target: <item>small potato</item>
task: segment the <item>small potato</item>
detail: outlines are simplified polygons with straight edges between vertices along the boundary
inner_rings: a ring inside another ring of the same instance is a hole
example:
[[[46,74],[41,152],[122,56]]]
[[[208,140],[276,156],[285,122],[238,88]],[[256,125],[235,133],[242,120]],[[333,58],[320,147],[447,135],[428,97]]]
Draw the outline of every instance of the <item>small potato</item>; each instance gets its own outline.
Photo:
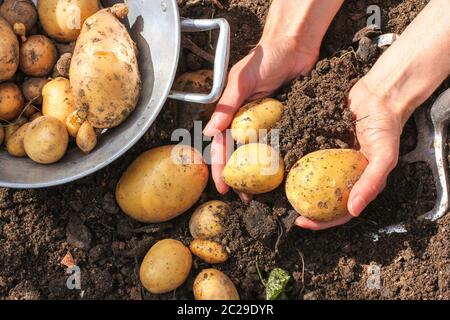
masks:
[[[20,70],[26,74],[33,77],[43,77],[51,73],[58,58],[56,47],[50,39],[42,35],[34,35],[29,37],[27,41],[23,43],[20,52]]]
[[[214,241],[208,240],[204,240],[196,239],[191,242],[190,247],[191,252],[202,260],[211,264],[223,263],[227,261],[229,256],[225,248],[220,244]]]
[[[24,137],[29,126],[29,123],[27,123],[23,125],[17,130],[16,130],[8,140],[7,145],[6,143],[7,150],[9,154],[15,157],[25,157],[26,155],[25,149],[24,146]]]
[[[10,80],[15,74],[18,68],[19,64],[19,43],[15,34],[9,23],[4,19],[0,17],[0,83],[4,81]]]
[[[194,239],[208,239],[216,237],[223,233],[223,219],[229,214],[231,210],[230,206],[226,203],[222,201],[217,200],[213,200],[205,203],[198,207],[194,212],[190,220],[189,225],[190,233]]]
[[[26,118],[24,117],[19,117],[19,118],[15,120],[12,124],[8,124],[5,128],[5,136],[4,140],[5,144],[6,144],[11,136],[23,125],[28,122]]]
[[[201,154],[190,146],[178,145],[170,145],[151,149],[138,157],[123,174],[116,188],[116,199],[121,209],[132,218],[142,222],[154,223],[167,221],[181,214],[190,208],[200,197],[207,184],[209,172]]]
[[[23,110],[23,115],[28,118],[31,118],[38,110],[35,106],[31,104],[27,104]]]
[[[33,161],[42,164],[48,164],[58,162],[64,155],[68,145],[68,134],[64,124],[54,117],[42,116],[31,122],[24,138],[24,145],[26,153]]]
[[[31,30],[36,23],[37,19],[37,12],[35,7],[31,0],[4,0],[0,8],[0,16],[7,20],[12,27],[16,24],[23,24],[27,32]]]
[[[151,293],[156,294],[166,293],[174,290],[184,283],[189,275],[192,265],[192,256],[190,250],[179,241],[171,239],[159,240],[155,245],[153,245],[144,258],[140,268],[140,280],[144,287]]]
[[[42,112],[44,116],[50,116],[58,119],[63,123],[65,123],[68,116],[75,111],[74,103],[71,89],[69,80],[65,78],[59,77],[47,83],[43,88],[42,93],[43,101],[42,108]]]
[[[231,135],[236,142],[244,144],[251,142],[257,142],[261,135],[266,135],[269,130],[281,119],[283,108],[282,103],[274,99],[268,98],[265,99],[257,100],[247,104],[240,108],[233,120],[231,126]]]
[[[348,200],[351,189],[364,171],[368,163],[362,153],[351,149],[329,149],[314,152],[307,155],[296,162],[289,172],[286,182],[286,194],[289,201],[296,211],[306,218],[318,221],[332,221],[348,214],[347,207]]]
[[[2,145],[5,137],[5,132],[4,127],[0,126],[0,145]]]
[[[32,122],[36,119],[43,116],[41,112],[37,112],[33,114],[30,118],[30,122]]]
[[[43,88],[50,80],[46,78],[27,78],[29,79],[25,80],[22,86],[23,93],[25,97],[28,101],[33,101],[32,103],[37,105],[41,105],[43,101],[42,96],[42,92]]]
[[[78,112],[79,111],[74,111],[68,115],[65,122],[66,127],[70,136],[76,138],[79,130],[84,121],[84,120],[79,117]]]
[[[85,153],[89,153],[94,149],[97,144],[97,137],[96,133],[94,129],[90,123],[86,121],[80,127],[77,134],[76,139],[76,143],[79,149]]]
[[[196,278],[194,282],[193,289],[195,300],[239,300],[239,295],[233,283],[227,275],[220,271],[216,269],[211,268],[209,269],[205,269],[200,272]]]
[[[75,41],[78,37],[81,31],[81,27],[86,19],[90,16],[99,11],[101,7],[99,1],[95,0],[38,0],[38,9],[39,19],[44,29],[50,37],[61,42],[68,42]]]
[[[16,84],[12,83],[2,83],[0,86],[0,120],[6,120],[10,121],[14,119],[19,116],[24,106],[24,99],[22,93],[20,89]]]
[[[284,176],[284,162],[278,152],[268,145],[260,143],[250,143],[240,147],[232,154],[223,171],[222,176],[225,183],[236,190],[251,194],[259,194],[271,191],[275,189],[282,183]]]

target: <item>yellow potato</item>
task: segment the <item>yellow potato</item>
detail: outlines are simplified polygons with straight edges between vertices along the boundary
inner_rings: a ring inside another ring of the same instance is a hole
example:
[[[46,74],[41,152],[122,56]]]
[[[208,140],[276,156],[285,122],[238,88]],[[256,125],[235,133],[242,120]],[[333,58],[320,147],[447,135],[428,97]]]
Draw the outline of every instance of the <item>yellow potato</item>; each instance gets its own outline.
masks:
[[[70,78],[76,108],[87,112],[87,120],[96,128],[112,128],[122,123],[135,108],[139,98],[141,83],[137,59],[137,48],[124,26],[116,17],[125,18],[127,10],[119,13],[120,9],[128,8],[122,4],[113,7],[101,10],[88,18],[85,22],[80,35],[77,41],[70,68]]]
[[[76,110],[67,116],[65,123],[67,129],[70,136],[76,138],[79,130],[84,121],[78,115],[78,111]]]
[[[239,300],[239,295],[234,285],[228,276],[222,272],[216,269],[211,268],[209,269],[205,269],[200,272],[196,278],[194,282],[193,289],[195,300]]]
[[[201,259],[211,264],[223,263],[227,261],[229,256],[225,248],[220,244],[214,241],[206,240],[194,239],[190,245],[190,249],[193,254],[197,256]]]
[[[14,119],[19,116],[24,106],[24,99],[22,93],[20,89],[16,84],[12,83],[0,83],[0,120],[6,120],[10,121]]]
[[[32,103],[39,105],[41,105],[43,100],[42,97],[42,92],[43,88],[49,81],[49,79],[45,78],[27,78],[29,79],[25,80],[22,86],[23,93],[25,97],[28,101],[33,101]]]
[[[41,112],[37,112],[33,114],[30,118],[30,122],[32,122],[36,119],[43,116]]]
[[[0,145],[2,145],[5,137],[5,131],[3,127],[1,125],[0,128]]]
[[[236,142],[244,144],[251,142],[257,142],[261,135],[263,136],[281,119],[283,108],[282,103],[274,99],[267,98],[265,99],[257,100],[247,104],[240,108],[233,120],[231,126],[231,135]],[[264,132],[259,130],[266,130]]]
[[[64,124],[56,118],[46,116],[42,116],[31,122],[24,138],[24,145],[26,153],[33,161],[42,164],[48,164],[58,162],[64,155],[68,145],[68,134]]]
[[[364,171],[368,163],[362,153],[351,149],[329,149],[314,152],[309,154],[297,161],[290,171],[286,181],[286,194],[289,201],[296,211],[307,218],[318,221],[329,221],[337,219],[344,216],[348,213],[347,208],[347,203],[351,189]]]
[[[175,146],[170,145],[152,149],[139,156],[123,174],[116,188],[116,198],[119,205],[126,214],[138,221],[152,223],[167,221],[181,214],[190,208],[200,197],[208,181],[208,169],[199,152],[188,146],[179,145]]]
[[[4,81],[8,80],[12,78],[16,72],[19,65],[19,43],[15,34],[9,23],[4,19],[0,16],[0,83]]]
[[[26,153],[24,147],[24,138],[25,134],[28,129],[29,125],[29,123],[27,123],[23,125],[17,130],[16,130],[8,140],[6,147],[9,154],[16,157],[25,157]]]
[[[284,175],[284,163],[278,152],[268,145],[260,143],[250,143],[240,147],[232,154],[223,171],[222,176],[225,183],[235,189],[250,194],[259,194],[268,192],[274,190],[282,183]]]
[[[76,139],[76,143],[79,149],[85,153],[89,153],[94,149],[97,144],[97,135],[94,129],[89,122],[85,121],[80,127],[77,133]]]
[[[20,127],[26,123],[27,123],[27,119],[24,117],[19,117],[19,118],[12,123],[13,124],[8,124],[5,128],[5,135],[4,140],[5,144],[7,143],[9,139]]]
[[[68,42],[75,41],[78,37],[81,31],[81,27],[87,18],[100,10],[100,3],[96,0],[38,0],[38,9],[39,19],[44,29],[50,37],[61,42]]]
[[[192,264],[192,256],[188,248],[184,244],[179,241],[171,239],[159,240],[155,245],[153,245],[144,258],[140,268],[140,279],[143,286],[149,291],[154,294],[166,293],[174,290],[184,283],[189,275]]]
[[[222,201],[217,200],[213,200],[205,203],[200,206],[196,209],[191,217],[189,224],[190,233],[194,239],[207,239],[216,237],[223,233],[223,219],[229,214],[231,210],[230,206],[226,203]]]
[[[75,111],[75,108],[71,89],[69,80],[65,78],[59,77],[49,82],[43,87],[42,94],[43,97],[42,112],[44,116],[50,116],[58,119],[63,123],[65,123],[68,116]]]
[[[55,64],[57,61],[58,57],[56,48],[53,42],[48,38],[42,35],[34,35],[29,37],[27,41],[23,43],[20,52],[20,70],[26,74],[33,77],[42,77],[51,73]]]

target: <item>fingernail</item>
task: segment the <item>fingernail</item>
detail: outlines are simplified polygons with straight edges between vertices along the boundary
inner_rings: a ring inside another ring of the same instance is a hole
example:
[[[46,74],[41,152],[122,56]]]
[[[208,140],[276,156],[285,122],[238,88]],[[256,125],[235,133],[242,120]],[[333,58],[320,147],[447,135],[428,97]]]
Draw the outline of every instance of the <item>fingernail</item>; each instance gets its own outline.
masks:
[[[204,135],[212,137],[216,135],[218,131],[216,127],[216,123],[214,114],[208,123],[205,127],[203,131],[203,133]]]
[[[351,201],[350,206],[350,214],[355,217],[359,216],[363,210],[364,210],[367,205],[365,201],[360,195],[355,195]]]

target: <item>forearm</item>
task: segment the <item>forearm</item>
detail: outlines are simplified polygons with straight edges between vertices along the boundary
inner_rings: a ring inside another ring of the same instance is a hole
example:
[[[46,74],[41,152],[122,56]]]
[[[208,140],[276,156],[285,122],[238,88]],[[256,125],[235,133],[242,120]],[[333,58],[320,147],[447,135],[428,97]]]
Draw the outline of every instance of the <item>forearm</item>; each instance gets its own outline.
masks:
[[[305,50],[313,52],[318,52],[323,38],[331,22],[345,0],[273,0],[267,19],[261,42],[268,41],[281,37],[294,41]]]
[[[448,13],[450,12],[450,0],[432,0],[400,37],[380,58],[369,73],[364,78],[364,82],[374,93],[384,98],[394,109],[404,124],[414,110],[425,101],[450,74],[450,21]]]

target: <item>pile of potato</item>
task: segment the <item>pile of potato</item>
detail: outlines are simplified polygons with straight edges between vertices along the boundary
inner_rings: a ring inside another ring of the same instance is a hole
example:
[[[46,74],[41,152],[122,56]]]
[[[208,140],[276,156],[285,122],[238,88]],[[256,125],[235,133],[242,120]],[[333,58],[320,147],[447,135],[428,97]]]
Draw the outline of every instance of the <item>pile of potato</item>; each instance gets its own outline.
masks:
[[[98,137],[104,129],[115,127],[122,123],[135,108],[140,95],[141,83],[137,60],[137,49],[125,27],[119,20],[127,17],[128,7],[123,3],[103,10],[98,0],[75,0],[69,1],[47,0],[38,0],[36,8],[31,0],[4,0],[0,7],[0,145],[4,143],[9,155],[17,157],[28,157],[37,163],[48,164],[59,161],[65,154],[69,144],[72,139],[82,152],[89,153],[96,147]]]

